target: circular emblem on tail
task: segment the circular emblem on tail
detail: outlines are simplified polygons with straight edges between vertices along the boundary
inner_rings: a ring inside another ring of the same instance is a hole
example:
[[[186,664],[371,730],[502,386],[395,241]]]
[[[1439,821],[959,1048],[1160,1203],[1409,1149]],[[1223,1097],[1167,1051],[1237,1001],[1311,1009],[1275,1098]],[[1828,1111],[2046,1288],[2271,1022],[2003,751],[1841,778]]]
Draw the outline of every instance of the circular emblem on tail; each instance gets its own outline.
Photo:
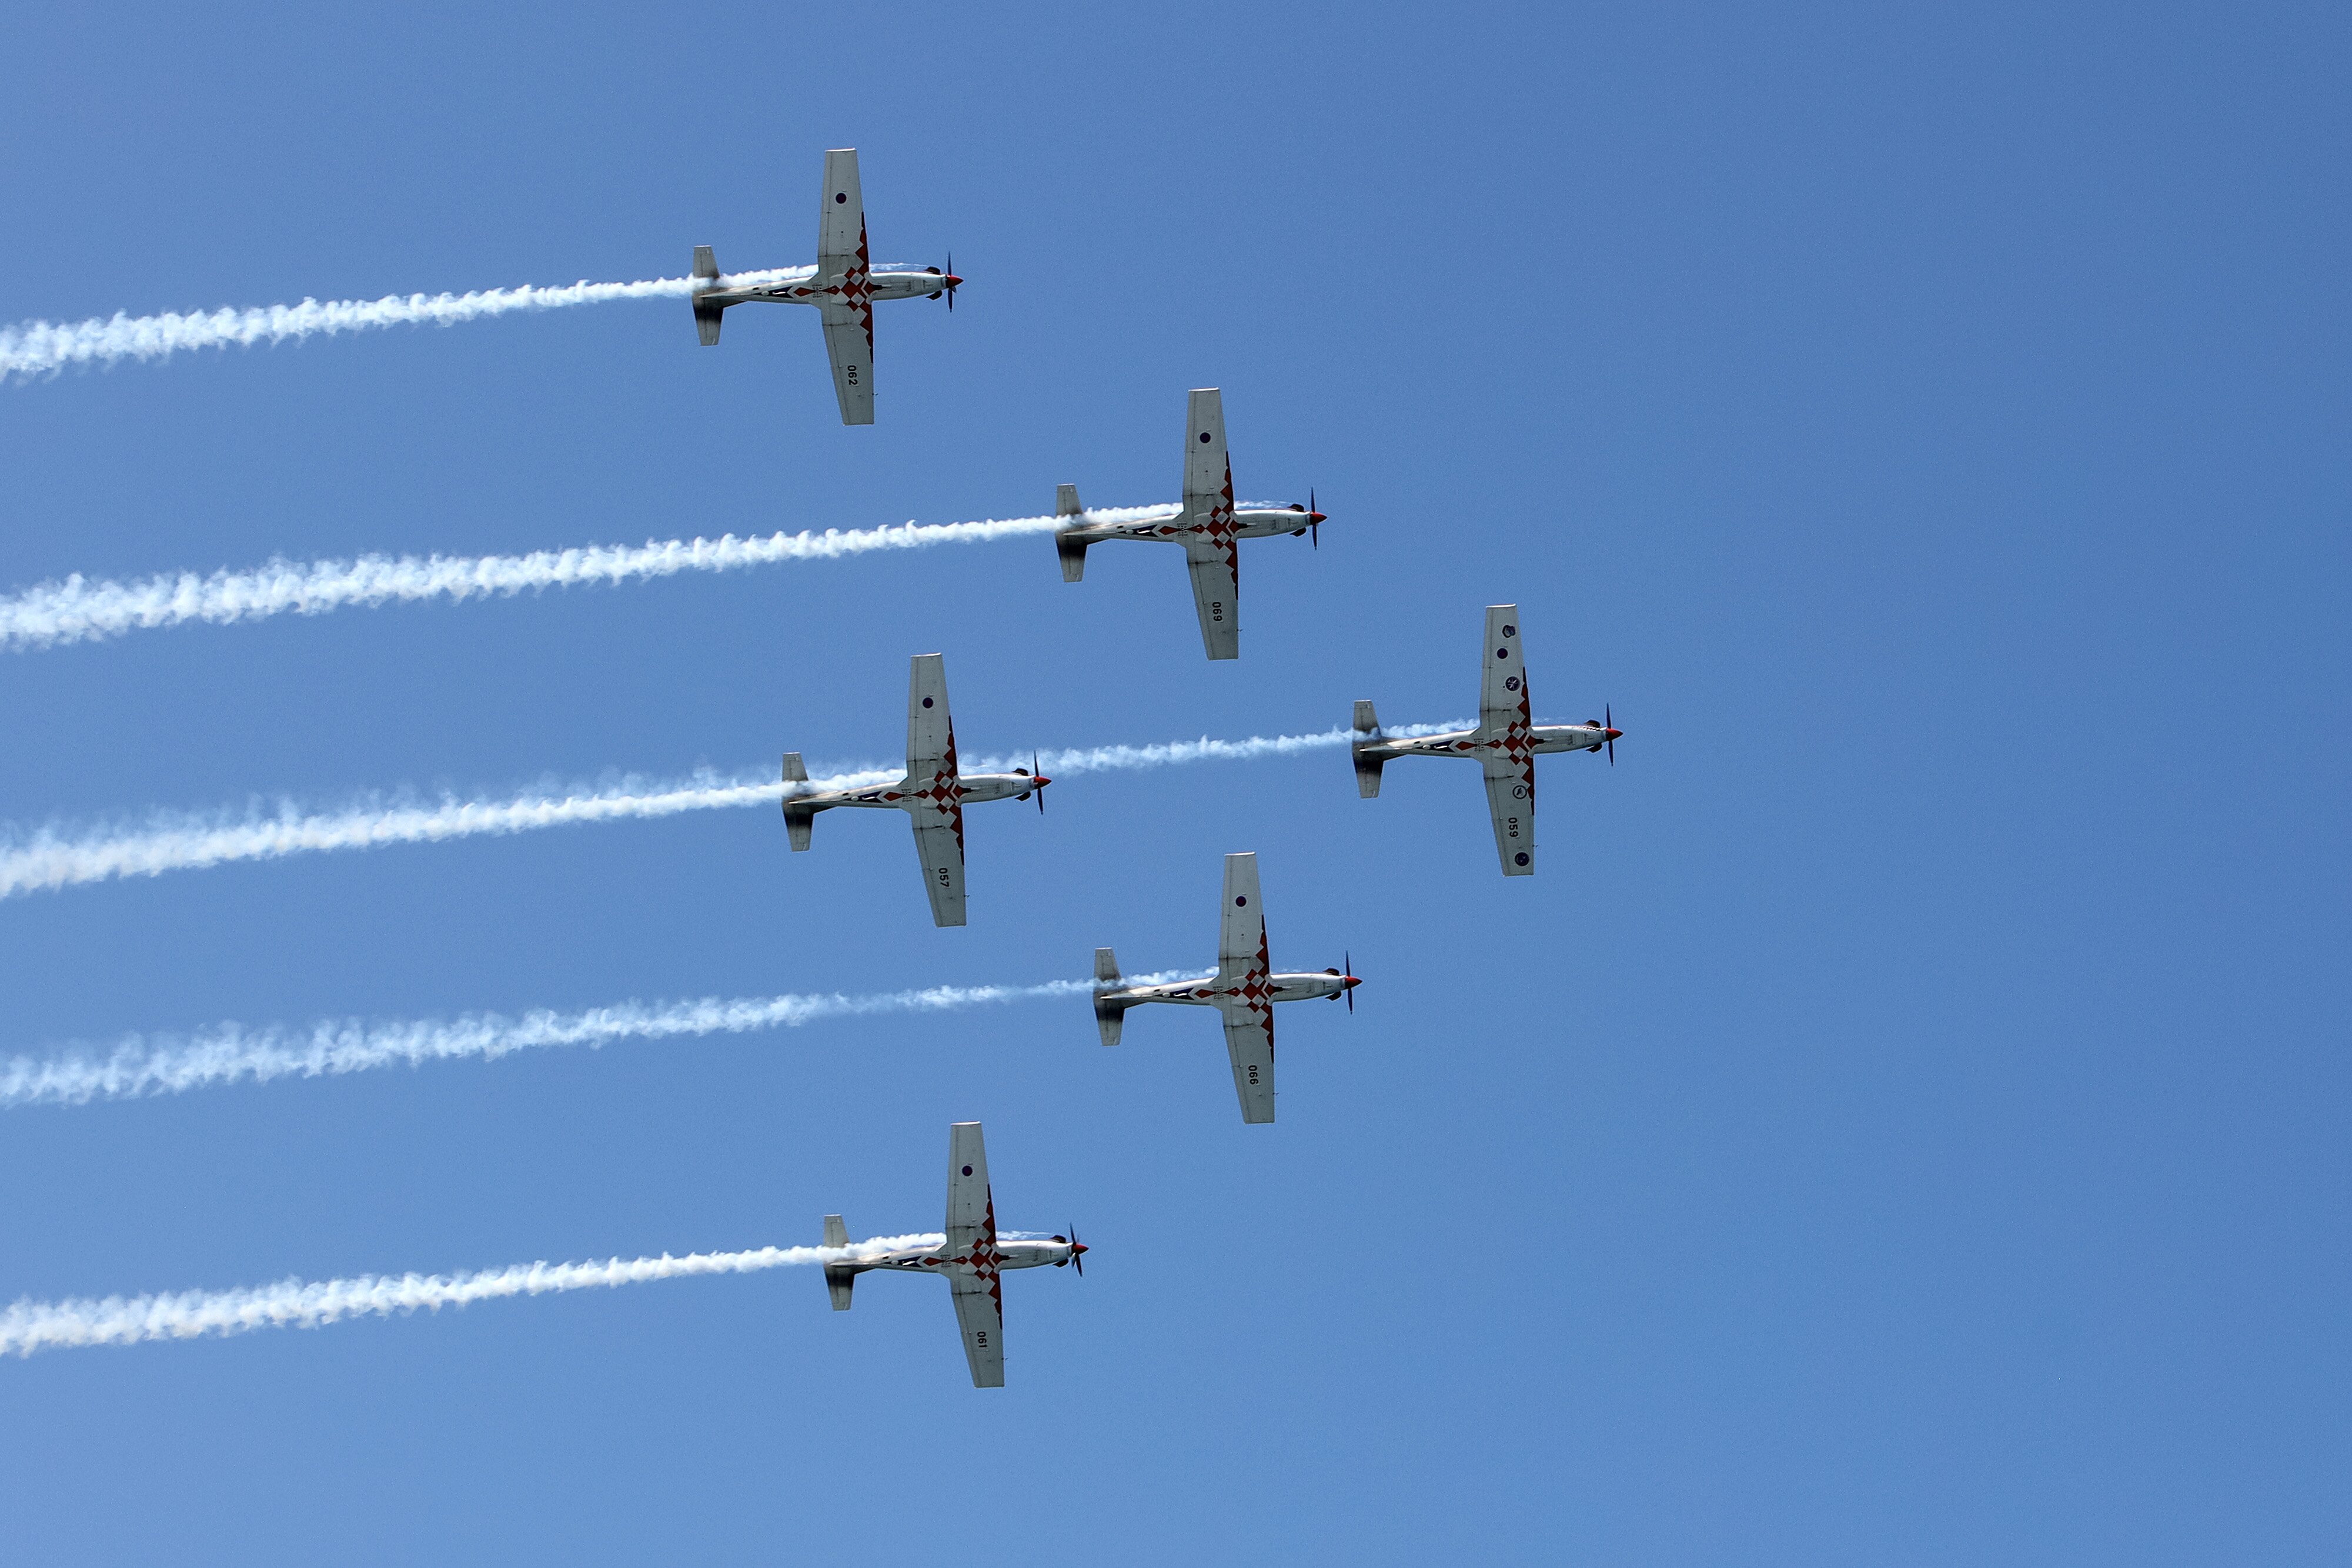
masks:
[[[1515,854],[1515,863],[1520,866],[1527,866],[1529,862],[1529,857],[1524,851]]]

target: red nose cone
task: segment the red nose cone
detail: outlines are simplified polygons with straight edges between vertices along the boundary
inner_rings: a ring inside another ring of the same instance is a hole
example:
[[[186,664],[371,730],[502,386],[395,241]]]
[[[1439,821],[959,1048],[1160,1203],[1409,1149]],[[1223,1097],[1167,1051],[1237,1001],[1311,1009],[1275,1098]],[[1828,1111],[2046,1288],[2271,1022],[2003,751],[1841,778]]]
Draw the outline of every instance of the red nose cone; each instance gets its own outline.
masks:
[[[1033,777],[1033,787],[1041,789],[1049,785],[1054,781],[1048,777],[1039,774]]]
[[[1321,521],[1328,520],[1328,515],[1316,511],[1311,511],[1308,515],[1310,523],[1318,524]]]
[[[1604,737],[1611,740],[1621,737],[1623,732],[1613,727],[1604,730]]]
[[[961,277],[951,274],[947,274],[944,277],[944,284],[949,287],[960,286],[964,280]]]
[[[1352,988],[1361,984],[1360,978],[1351,976],[1342,977],[1343,989]]]
[[[1091,1249],[1087,1245],[1080,1243],[1073,1243],[1071,1249],[1071,1256],[1076,1256]]]

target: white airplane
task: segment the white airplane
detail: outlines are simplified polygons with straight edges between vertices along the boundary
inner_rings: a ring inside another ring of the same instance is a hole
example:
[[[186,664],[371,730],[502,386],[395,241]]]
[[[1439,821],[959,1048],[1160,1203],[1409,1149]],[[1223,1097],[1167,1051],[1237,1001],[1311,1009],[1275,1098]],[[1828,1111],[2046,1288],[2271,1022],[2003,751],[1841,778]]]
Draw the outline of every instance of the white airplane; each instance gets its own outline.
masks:
[[[1601,752],[1605,747],[1613,767],[1613,741],[1622,736],[1608,716],[1580,726],[1533,726],[1531,707],[1519,643],[1516,605],[1487,607],[1479,726],[1474,729],[1412,738],[1384,737],[1371,701],[1355,702],[1351,751],[1361,798],[1379,795],[1383,763],[1400,756],[1467,757],[1482,762],[1496,839],[1504,875],[1528,875],[1533,873],[1536,754],[1577,750]]]
[[[850,789],[811,789],[801,753],[784,753],[782,813],[793,852],[809,850],[815,814],[840,806],[894,809],[908,812],[936,925],[953,927],[966,923],[963,853],[963,810],[969,803],[1037,797],[1040,812],[1050,779],[1021,768],[1009,774],[960,773],[941,654],[916,655],[910,663],[907,776],[896,784]]]
[[[939,1246],[905,1249],[825,1266],[824,1276],[835,1312],[849,1311],[856,1274],[887,1269],[948,1278],[974,1387],[1004,1386],[1000,1274],[1008,1270],[1075,1264],[1083,1276],[1082,1255],[1090,1249],[1072,1233],[1045,1239],[999,1239],[980,1122],[951,1124],[949,1187],[944,1238]],[[824,1220],[824,1246],[841,1249],[849,1245],[843,1216],[828,1214]]]
[[[1319,544],[1319,523],[1327,517],[1311,505],[1278,508],[1236,508],[1219,390],[1211,387],[1190,392],[1181,507],[1172,516],[1139,522],[1087,522],[1074,484],[1058,486],[1056,517],[1068,520],[1055,535],[1066,582],[1081,581],[1088,545],[1113,540],[1145,540],[1180,543],[1185,551],[1203,641],[1210,660],[1238,659],[1238,539],[1247,538],[1315,533]]]
[[[1119,1044],[1125,1011],[1138,1004],[1166,1003],[1215,1007],[1222,1013],[1236,1093],[1245,1124],[1275,1121],[1273,1003],[1347,995],[1349,1011],[1358,977],[1335,968],[1319,973],[1279,974],[1271,971],[1255,852],[1239,852],[1225,856],[1218,969],[1212,979],[1123,987],[1112,948],[1097,949],[1095,1009],[1104,1046]]]
[[[871,268],[856,149],[826,152],[816,267],[779,269],[730,278],[719,273],[711,246],[694,249],[692,307],[701,344],[718,345],[725,308],[746,302],[797,303],[818,307],[845,425],[874,423],[872,368],[874,301],[945,295],[951,312],[955,289],[964,281],[950,269],[877,270]]]

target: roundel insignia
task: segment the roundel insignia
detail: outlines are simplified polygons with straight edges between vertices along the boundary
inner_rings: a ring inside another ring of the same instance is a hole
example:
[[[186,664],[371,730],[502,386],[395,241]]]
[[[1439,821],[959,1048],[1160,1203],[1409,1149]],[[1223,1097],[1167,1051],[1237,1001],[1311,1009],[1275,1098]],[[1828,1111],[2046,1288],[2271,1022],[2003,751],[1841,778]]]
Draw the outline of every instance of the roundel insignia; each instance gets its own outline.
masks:
[[[1208,444],[1212,438],[1211,434],[1207,432],[1202,432],[1199,436],[1200,443]]]
[[[1517,676],[1507,677],[1505,684],[1507,690],[1516,691],[1519,689],[1520,683]]]
[[[1512,637],[1516,635],[1516,626],[1512,624],[1506,624],[1502,629],[1502,634],[1507,637]]]
[[[1245,906],[1248,901],[1245,895],[1241,895],[1236,897],[1235,901],[1236,906]]]
[[[973,1167],[969,1165],[961,1166],[961,1174],[966,1176],[971,1176],[973,1173]]]
[[[933,707],[934,704],[934,699],[929,696],[922,698],[921,706],[926,708]]]
[[[1528,792],[1525,785],[1515,785],[1513,794],[1515,799],[1525,799]]]
[[[834,198],[836,204],[845,204],[846,198],[845,193],[836,193]]]
[[[1507,659],[1509,655],[1509,652],[1507,648],[1497,648],[1496,654],[1497,659]]]
[[[1524,866],[1529,863],[1529,857],[1524,851],[1515,854],[1515,863]]]

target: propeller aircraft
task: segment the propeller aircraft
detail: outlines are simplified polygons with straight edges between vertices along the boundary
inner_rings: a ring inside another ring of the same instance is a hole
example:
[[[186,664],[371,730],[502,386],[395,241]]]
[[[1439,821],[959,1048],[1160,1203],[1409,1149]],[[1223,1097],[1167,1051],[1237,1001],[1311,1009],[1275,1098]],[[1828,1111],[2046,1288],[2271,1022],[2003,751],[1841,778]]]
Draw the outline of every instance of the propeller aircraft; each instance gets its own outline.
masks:
[[[1172,514],[1139,522],[1089,522],[1073,484],[1057,486],[1056,517],[1064,520],[1055,537],[1066,582],[1081,581],[1088,546],[1115,539],[1179,543],[1185,550],[1202,638],[1210,660],[1238,659],[1238,540],[1247,538],[1307,534],[1319,546],[1319,523],[1328,518],[1310,503],[1282,507],[1236,508],[1219,389],[1208,388],[1190,392],[1181,506]]]
[[[782,813],[793,852],[810,849],[814,816],[822,810],[844,807],[894,809],[908,812],[936,925],[959,926],[965,924],[963,815],[965,804],[1035,797],[1042,814],[1045,789],[1053,781],[1032,768],[1016,768],[1010,774],[961,773],[940,654],[916,655],[910,663],[907,775],[896,784],[855,789],[811,789],[801,753],[785,753],[782,758]]]
[[[1275,1121],[1273,1005],[1277,1002],[1346,997],[1350,1014],[1359,977],[1337,968],[1318,973],[1272,973],[1255,852],[1239,852],[1225,856],[1219,961],[1215,976],[1207,979],[1149,985],[1123,986],[1112,948],[1097,949],[1095,1009],[1103,1045],[1119,1044],[1126,1010],[1141,1004],[1164,1003],[1215,1007],[1222,1013],[1236,1093],[1245,1124]]]
[[[865,1271],[889,1270],[929,1274],[948,1279],[974,1387],[1004,1386],[1001,1273],[1009,1270],[1072,1265],[1083,1276],[1083,1255],[1090,1249],[1078,1240],[1075,1229],[1046,1240],[999,1238],[980,1122],[951,1124],[949,1187],[944,1235],[939,1245],[901,1249],[826,1265],[824,1273],[835,1312],[850,1310],[856,1276]],[[824,1245],[828,1248],[849,1247],[844,1217],[830,1214],[824,1218]]]
[[[1487,607],[1479,726],[1474,729],[1410,738],[1383,736],[1371,701],[1355,702],[1351,752],[1361,799],[1378,796],[1384,762],[1403,756],[1465,757],[1482,762],[1498,855],[1506,876],[1533,874],[1536,754],[1577,750],[1607,753],[1612,767],[1614,740],[1622,737],[1606,705],[1603,717],[1580,726],[1537,726],[1531,723],[1531,706],[1519,641],[1516,605]]]
[[[826,152],[816,265],[730,277],[719,273],[711,246],[697,246],[694,251],[692,308],[701,344],[717,346],[726,308],[750,301],[803,304],[818,308],[845,426],[874,423],[873,306],[876,301],[944,295],[952,312],[955,290],[964,281],[953,272],[951,254],[946,269],[876,269],[871,267],[856,149]]]

